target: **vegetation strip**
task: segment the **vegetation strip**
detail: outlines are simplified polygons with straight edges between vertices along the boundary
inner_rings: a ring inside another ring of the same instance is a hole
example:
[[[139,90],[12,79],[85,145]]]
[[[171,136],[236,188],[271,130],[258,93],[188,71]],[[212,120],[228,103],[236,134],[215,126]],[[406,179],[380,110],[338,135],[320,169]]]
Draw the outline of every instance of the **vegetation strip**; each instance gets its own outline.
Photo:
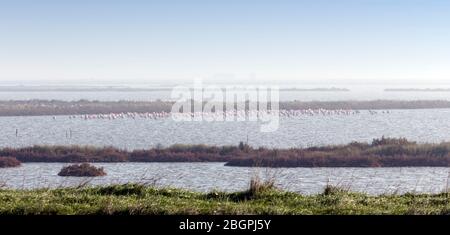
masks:
[[[426,167],[450,167],[450,143],[430,144],[422,144],[409,141],[403,138],[387,138],[374,139],[371,143],[361,143],[355,142],[344,145],[303,148],[281,149],[254,148],[242,142],[237,146],[176,145],[166,148],[159,147],[146,150],[127,151],[111,147],[100,148],[84,146],[38,146],[22,148],[6,148],[0,149],[0,159],[9,158],[14,158],[22,162],[226,162],[226,166],[267,167]]]

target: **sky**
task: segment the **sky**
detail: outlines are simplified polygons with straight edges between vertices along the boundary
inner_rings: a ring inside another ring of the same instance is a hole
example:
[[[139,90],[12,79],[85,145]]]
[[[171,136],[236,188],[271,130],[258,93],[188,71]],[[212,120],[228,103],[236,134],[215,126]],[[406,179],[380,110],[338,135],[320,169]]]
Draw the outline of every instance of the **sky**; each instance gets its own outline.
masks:
[[[0,81],[114,81],[127,82],[191,81],[196,78],[224,81],[258,82],[277,81],[293,82],[312,81],[382,81],[411,82],[450,81],[450,1],[441,0],[340,0],[289,1],[247,0],[192,0],[176,1],[98,0],[50,1],[0,0]]]

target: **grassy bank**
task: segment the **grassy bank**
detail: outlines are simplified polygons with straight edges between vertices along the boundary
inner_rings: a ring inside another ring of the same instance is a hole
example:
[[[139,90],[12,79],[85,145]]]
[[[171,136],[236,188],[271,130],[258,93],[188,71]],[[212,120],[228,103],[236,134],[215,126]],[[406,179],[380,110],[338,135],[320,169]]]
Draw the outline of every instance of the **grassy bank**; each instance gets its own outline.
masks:
[[[77,188],[46,190],[0,190],[0,215],[46,214],[59,214],[66,215],[71,214],[93,215],[178,214],[306,214],[314,215],[335,214],[450,214],[450,194],[446,193],[435,195],[416,195],[410,194],[402,195],[369,196],[364,194],[347,192],[338,188],[328,187],[323,193],[318,195],[306,196],[295,193],[278,191],[272,188],[266,188],[255,191],[248,191],[232,193],[215,192],[209,193],[198,193],[174,189],[160,189],[138,185],[115,185],[117,186],[82,188]]]
[[[255,148],[242,143],[236,146],[175,145],[165,148],[155,148],[144,150],[127,151],[111,147],[100,148],[83,146],[39,146],[20,148],[6,148],[0,149],[0,159],[7,157],[16,159],[22,162],[226,162],[226,166],[267,167],[419,167],[423,166],[432,167],[450,167],[450,143],[446,142],[438,144],[428,144],[412,142],[405,139],[389,138],[374,139],[371,143],[361,143],[355,142],[343,145],[303,148],[281,149]]]
[[[132,112],[140,113],[153,112],[170,112],[172,109],[173,102],[167,101],[92,101],[85,100],[73,101],[47,100],[36,100],[12,101],[0,101],[0,116],[30,116],[53,115],[72,115],[95,114],[123,113]],[[282,110],[296,110],[317,109],[338,110],[342,109],[363,110],[411,109],[427,109],[450,108],[450,101],[437,100],[409,101],[381,100],[376,100],[372,101],[309,101],[305,102],[301,101],[294,101],[280,102],[279,107]]]

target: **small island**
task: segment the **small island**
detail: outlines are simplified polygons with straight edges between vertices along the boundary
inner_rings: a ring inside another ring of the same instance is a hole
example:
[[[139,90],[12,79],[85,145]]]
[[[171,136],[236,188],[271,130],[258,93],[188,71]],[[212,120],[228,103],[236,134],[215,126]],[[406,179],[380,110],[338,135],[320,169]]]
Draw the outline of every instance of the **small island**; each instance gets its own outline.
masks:
[[[81,164],[77,164],[64,167],[61,170],[58,174],[58,176],[64,176],[83,177],[91,177],[104,176],[107,174],[106,173],[102,167],[99,168],[91,165],[87,163],[83,163]]]
[[[0,168],[6,168],[15,167],[19,167],[21,164],[22,163],[15,158],[13,157],[0,157]]]

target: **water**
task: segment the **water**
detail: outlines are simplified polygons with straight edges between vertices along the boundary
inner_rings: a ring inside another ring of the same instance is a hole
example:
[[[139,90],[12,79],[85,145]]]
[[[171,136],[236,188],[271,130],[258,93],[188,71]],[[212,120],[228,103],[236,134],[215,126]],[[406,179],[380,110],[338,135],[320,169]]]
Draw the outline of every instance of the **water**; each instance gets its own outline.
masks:
[[[280,91],[280,101],[291,101],[295,100],[306,101],[332,101],[355,100],[375,100],[379,99],[400,100],[450,100],[450,92],[440,91],[442,92],[413,92],[409,91],[395,92],[389,92],[383,91],[387,88],[424,88],[423,86],[410,86],[406,85],[398,86],[389,86],[373,85],[369,86],[357,85],[337,85],[338,88],[346,88],[350,90],[345,92],[339,91]],[[71,92],[63,91],[36,91],[32,92],[28,91],[0,91],[0,100],[28,100],[32,99],[55,100],[73,101],[83,99],[88,100],[111,101],[125,100],[138,101],[171,100],[171,91],[167,90],[155,90],[153,91],[76,91]],[[311,89],[324,86],[297,86],[302,88]],[[426,88],[449,88],[449,86],[427,86]],[[334,87],[329,85],[327,87]]]
[[[151,148],[159,144],[166,146],[178,144],[236,145],[240,141],[248,140],[250,145],[279,148],[300,147],[334,144],[344,144],[354,141],[368,142],[381,136],[402,137],[421,142],[433,142],[450,141],[450,109],[445,109],[431,110],[394,110],[389,114],[371,115],[367,112],[351,116],[312,116],[280,119],[280,129],[271,133],[263,133],[259,131],[260,123],[250,122],[176,122],[170,119],[153,120],[147,119],[85,120],[59,116],[54,119],[50,116],[32,117],[0,117],[0,147],[16,147],[38,145],[79,145],[112,146],[131,150]],[[89,184],[98,185],[132,182],[139,182],[187,189],[204,192],[213,190],[234,191],[246,189],[250,178],[257,173],[267,176],[265,172],[276,177],[277,186],[282,189],[307,194],[320,193],[327,184],[338,185],[357,191],[373,194],[415,192],[436,193],[446,190],[450,168],[305,168],[271,169],[236,167],[226,167],[221,163],[101,163],[95,165],[104,167],[108,175],[91,179],[70,177],[58,177],[57,172],[67,164],[55,163],[25,163],[19,168],[0,169],[0,184],[5,183],[8,188],[31,188],[75,186],[89,180]],[[375,89],[353,89],[349,92],[282,92],[280,100],[362,100],[385,99],[408,100],[433,100],[437,99],[450,100],[450,92],[386,92],[380,87]],[[156,92],[0,92],[0,100],[52,99],[65,100],[143,100],[170,99],[169,92],[160,91]]]
[[[23,189],[77,186],[86,182],[90,185],[102,185],[126,183],[144,183],[161,187],[173,187],[202,192],[209,192],[213,190],[227,191],[229,192],[243,190],[247,188],[251,177],[258,174],[263,178],[275,178],[276,186],[284,190],[306,194],[314,194],[321,193],[327,184],[340,186],[351,190],[375,195],[380,194],[388,194],[412,192],[419,193],[438,193],[447,189],[447,184],[450,168],[430,168],[426,167],[418,168],[289,168],[271,169],[224,166],[224,163],[95,163],[94,165],[104,167],[107,176],[91,178],[65,177],[56,176],[60,169],[67,164],[59,163],[25,163],[21,167],[0,169],[0,182],[7,185],[4,187]]]
[[[302,147],[335,144],[344,144],[354,141],[368,142],[383,135],[389,137],[402,137],[421,142],[435,142],[450,141],[450,109],[428,110],[393,110],[388,114],[380,114],[372,115],[365,111],[358,115],[306,116],[288,118],[282,116],[278,131],[267,133],[260,132],[261,123],[253,122],[177,122],[169,118],[156,120],[140,118],[107,120],[97,119],[92,120],[72,119],[66,116],[58,116],[54,119],[48,116],[32,117],[0,117],[0,147],[16,147],[38,145],[79,145],[112,146],[129,150],[150,148],[159,145],[168,146],[176,144],[236,145],[241,141],[246,141],[248,136],[249,144],[256,147],[261,146],[279,148]],[[16,138],[16,129],[19,130]]]

